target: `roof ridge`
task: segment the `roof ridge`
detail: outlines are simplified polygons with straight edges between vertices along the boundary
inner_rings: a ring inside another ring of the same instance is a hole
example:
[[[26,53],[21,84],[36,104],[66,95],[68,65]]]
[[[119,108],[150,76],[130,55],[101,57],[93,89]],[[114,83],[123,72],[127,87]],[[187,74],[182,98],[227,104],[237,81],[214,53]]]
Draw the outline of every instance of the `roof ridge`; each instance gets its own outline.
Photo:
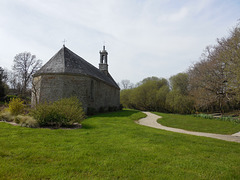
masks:
[[[65,50],[66,48],[64,44],[62,50],[63,48],[63,64],[64,64],[63,68],[63,72],[65,72],[66,66],[65,54]]]

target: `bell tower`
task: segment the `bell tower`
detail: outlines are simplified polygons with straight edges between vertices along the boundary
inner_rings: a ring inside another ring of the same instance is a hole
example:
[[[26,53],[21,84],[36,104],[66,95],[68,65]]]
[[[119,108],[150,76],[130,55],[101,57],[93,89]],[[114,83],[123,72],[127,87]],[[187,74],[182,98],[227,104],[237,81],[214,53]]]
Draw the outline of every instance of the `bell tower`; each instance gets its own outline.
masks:
[[[107,59],[108,53],[105,49],[105,44],[103,47],[103,50],[99,52],[100,54],[100,59],[99,70],[100,70],[106,74],[107,76],[108,72],[108,66]]]

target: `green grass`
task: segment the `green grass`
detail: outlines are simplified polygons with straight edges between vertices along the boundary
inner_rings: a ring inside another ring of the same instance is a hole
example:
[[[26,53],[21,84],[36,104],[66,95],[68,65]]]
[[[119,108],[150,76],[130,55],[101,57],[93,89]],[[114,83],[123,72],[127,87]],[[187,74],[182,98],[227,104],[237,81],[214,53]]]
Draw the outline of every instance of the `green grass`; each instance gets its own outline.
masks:
[[[162,118],[157,120],[159,123],[165,126],[183,129],[192,131],[203,132],[213,133],[222,134],[233,134],[240,131],[240,124],[238,123],[231,122],[227,121],[223,121],[219,119],[208,119],[201,117],[195,117],[191,115],[190,115],[168,114],[155,112],[155,114],[162,116]]]
[[[34,129],[14,126],[0,122],[0,179],[240,179],[240,143],[229,142],[202,137],[180,134],[142,126],[135,123],[136,118],[145,117],[142,113],[131,110],[126,110],[118,112],[107,113],[91,117],[83,121],[83,129],[68,130]]]

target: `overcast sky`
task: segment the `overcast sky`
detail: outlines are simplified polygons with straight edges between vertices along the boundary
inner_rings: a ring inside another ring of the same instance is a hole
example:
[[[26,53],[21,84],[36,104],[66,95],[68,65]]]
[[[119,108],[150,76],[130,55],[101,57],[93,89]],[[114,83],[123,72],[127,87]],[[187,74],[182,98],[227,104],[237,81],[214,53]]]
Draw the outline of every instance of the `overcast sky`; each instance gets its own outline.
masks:
[[[66,39],[66,46],[71,50],[98,68],[99,60],[99,49],[101,51],[104,41],[108,52],[109,66],[109,71],[115,80],[119,82],[124,79],[128,79],[134,83],[138,82],[147,77],[154,76],[167,78],[178,73],[186,71],[192,64],[198,60],[205,47],[216,43],[216,39],[227,36],[231,28],[236,25],[237,21],[240,17],[240,0],[27,0],[0,0],[0,66],[10,69],[13,63],[13,59],[16,54],[27,51],[35,55],[45,63],[63,46],[63,40]]]

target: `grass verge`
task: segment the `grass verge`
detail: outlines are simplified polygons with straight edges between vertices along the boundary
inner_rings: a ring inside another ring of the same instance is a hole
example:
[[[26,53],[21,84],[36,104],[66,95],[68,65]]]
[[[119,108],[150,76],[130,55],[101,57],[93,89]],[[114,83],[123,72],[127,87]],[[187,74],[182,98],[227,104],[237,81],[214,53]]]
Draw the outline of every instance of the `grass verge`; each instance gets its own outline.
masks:
[[[227,142],[209,138],[193,136],[170,132],[139,125],[133,122],[138,117],[143,116],[141,112],[130,110],[124,110],[119,112],[107,113],[93,116],[82,122],[83,129],[66,130],[60,129],[55,130],[45,129],[36,129],[20,127],[16,127],[5,123],[0,123],[0,179],[240,179],[240,144],[232,142]]]
[[[222,134],[233,134],[240,131],[240,124],[238,123],[231,122],[227,121],[223,121],[219,119],[208,119],[201,117],[195,117],[191,115],[190,115],[168,114],[155,112],[155,114],[162,116],[162,118],[157,120],[159,123],[165,126],[183,129],[192,131],[203,132],[213,133]]]

